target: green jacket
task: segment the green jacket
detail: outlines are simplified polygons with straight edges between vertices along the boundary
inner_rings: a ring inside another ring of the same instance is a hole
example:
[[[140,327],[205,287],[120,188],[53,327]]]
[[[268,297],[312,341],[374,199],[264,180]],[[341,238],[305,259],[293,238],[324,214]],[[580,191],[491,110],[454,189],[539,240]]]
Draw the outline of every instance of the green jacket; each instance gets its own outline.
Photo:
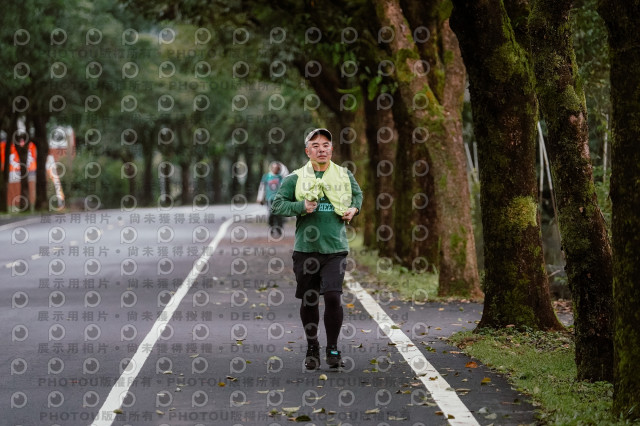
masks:
[[[325,196],[319,199],[317,209],[312,213],[306,214],[304,207],[304,200],[296,201],[296,186],[298,179],[298,174],[291,174],[285,178],[272,203],[271,212],[276,215],[289,216],[297,216],[296,225],[294,251],[303,252],[336,253],[349,251],[349,247],[346,235],[345,223],[340,216],[334,212],[334,207]],[[356,207],[360,212],[363,196],[362,192],[352,173],[348,170],[348,175],[351,186],[352,197],[350,207]],[[325,172],[315,172],[316,178],[321,178]]]

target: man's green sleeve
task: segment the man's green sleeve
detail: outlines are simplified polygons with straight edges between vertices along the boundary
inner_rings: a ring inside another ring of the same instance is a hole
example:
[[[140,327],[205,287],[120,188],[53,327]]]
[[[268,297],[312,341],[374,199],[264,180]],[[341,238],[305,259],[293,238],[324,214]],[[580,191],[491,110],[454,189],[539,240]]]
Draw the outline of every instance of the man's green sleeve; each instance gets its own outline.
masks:
[[[363,193],[351,171],[348,171],[348,175],[350,180],[352,193],[352,199],[350,207],[354,207],[358,209],[358,215],[361,209],[363,198]]]
[[[294,174],[288,176],[283,180],[282,184],[276,194],[271,206],[271,211],[273,215],[288,216],[296,216],[304,213],[304,201],[295,201],[295,190],[298,176]]]

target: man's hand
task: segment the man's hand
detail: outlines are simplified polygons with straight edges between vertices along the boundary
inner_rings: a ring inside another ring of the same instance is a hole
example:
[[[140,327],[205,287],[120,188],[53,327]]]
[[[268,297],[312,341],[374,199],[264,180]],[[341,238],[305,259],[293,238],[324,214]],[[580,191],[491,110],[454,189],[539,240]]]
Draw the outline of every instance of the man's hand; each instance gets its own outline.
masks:
[[[305,199],[304,201],[305,205],[305,209],[306,213],[311,213],[315,210],[317,206],[317,202],[315,201],[310,201]]]
[[[351,208],[348,208],[342,217],[342,220],[347,221],[348,224],[356,214],[357,212],[358,214],[358,209],[354,207],[349,207]]]

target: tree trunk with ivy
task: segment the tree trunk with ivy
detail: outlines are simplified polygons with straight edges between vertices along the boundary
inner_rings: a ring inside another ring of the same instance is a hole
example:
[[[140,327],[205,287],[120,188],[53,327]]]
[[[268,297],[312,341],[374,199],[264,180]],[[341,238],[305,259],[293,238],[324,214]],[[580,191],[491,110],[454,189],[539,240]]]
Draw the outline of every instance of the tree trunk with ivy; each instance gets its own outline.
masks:
[[[501,328],[510,325],[520,328],[558,330],[563,328],[552,309],[543,256],[535,172],[535,149],[537,105],[532,72],[527,61],[526,54],[517,43],[503,3],[486,0],[454,0],[450,24],[458,38],[464,61],[469,77],[474,129],[477,140],[480,169],[481,200],[485,261],[485,277],[484,281],[485,303],[479,328]]]
[[[613,381],[612,304],[612,257],[605,221],[598,205],[593,177],[589,147],[589,136],[585,95],[578,74],[578,68],[575,57],[570,19],[571,0],[535,0],[529,19],[529,29],[531,52],[536,78],[536,89],[548,130],[547,145],[555,187],[560,229],[565,257],[568,282],[571,290],[574,309],[575,354],[578,380]]]
[[[612,109],[612,174],[611,179],[612,225],[614,318],[614,392],[613,409],[616,415],[631,418],[640,418],[640,378],[637,367],[640,351],[640,288],[637,281],[640,276],[640,181],[640,102],[640,33],[636,30],[640,24],[640,0],[599,0],[598,11],[604,19],[608,29]]]
[[[463,150],[461,123],[462,97],[464,90],[464,68],[455,45],[453,33],[446,35],[448,10],[446,1],[435,2],[423,10],[416,1],[403,3],[411,17],[419,10],[431,33],[419,39],[425,46],[419,50],[411,30],[412,26],[398,0],[376,0],[375,7],[381,28],[391,29],[387,35],[381,34],[388,42],[395,67],[395,78],[398,86],[393,109],[399,139],[396,162],[395,185],[398,196],[394,212],[396,239],[396,251],[403,264],[419,270],[435,266],[439,273],[440,295],[477,298],[481,295],[470,212],[470,201]],[[431,72],[431,63],[440,65]]]

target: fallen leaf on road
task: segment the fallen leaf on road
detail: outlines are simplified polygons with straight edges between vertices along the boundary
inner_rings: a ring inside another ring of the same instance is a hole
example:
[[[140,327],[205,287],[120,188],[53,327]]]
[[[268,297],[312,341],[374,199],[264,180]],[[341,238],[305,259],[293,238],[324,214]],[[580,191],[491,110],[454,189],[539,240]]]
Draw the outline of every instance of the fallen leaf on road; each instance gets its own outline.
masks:
[[[375,408],[375,409],[366,410],[365,413],[366,414],[376,414],[380,412],[380,409],[379,408]]]
[[[491,379],[487,377],[486,377],[482,379],[481,384],[484,385],[490,383],[491,383]]]
[[[301,416],[297,416],[294,420],[296,422],[306,422],[311,421],[311,418],[307,415],[299,415]]]
[[[467,368],[477,368],[478,366],[476,362],[472,361],[468,362],[465,366]]]

